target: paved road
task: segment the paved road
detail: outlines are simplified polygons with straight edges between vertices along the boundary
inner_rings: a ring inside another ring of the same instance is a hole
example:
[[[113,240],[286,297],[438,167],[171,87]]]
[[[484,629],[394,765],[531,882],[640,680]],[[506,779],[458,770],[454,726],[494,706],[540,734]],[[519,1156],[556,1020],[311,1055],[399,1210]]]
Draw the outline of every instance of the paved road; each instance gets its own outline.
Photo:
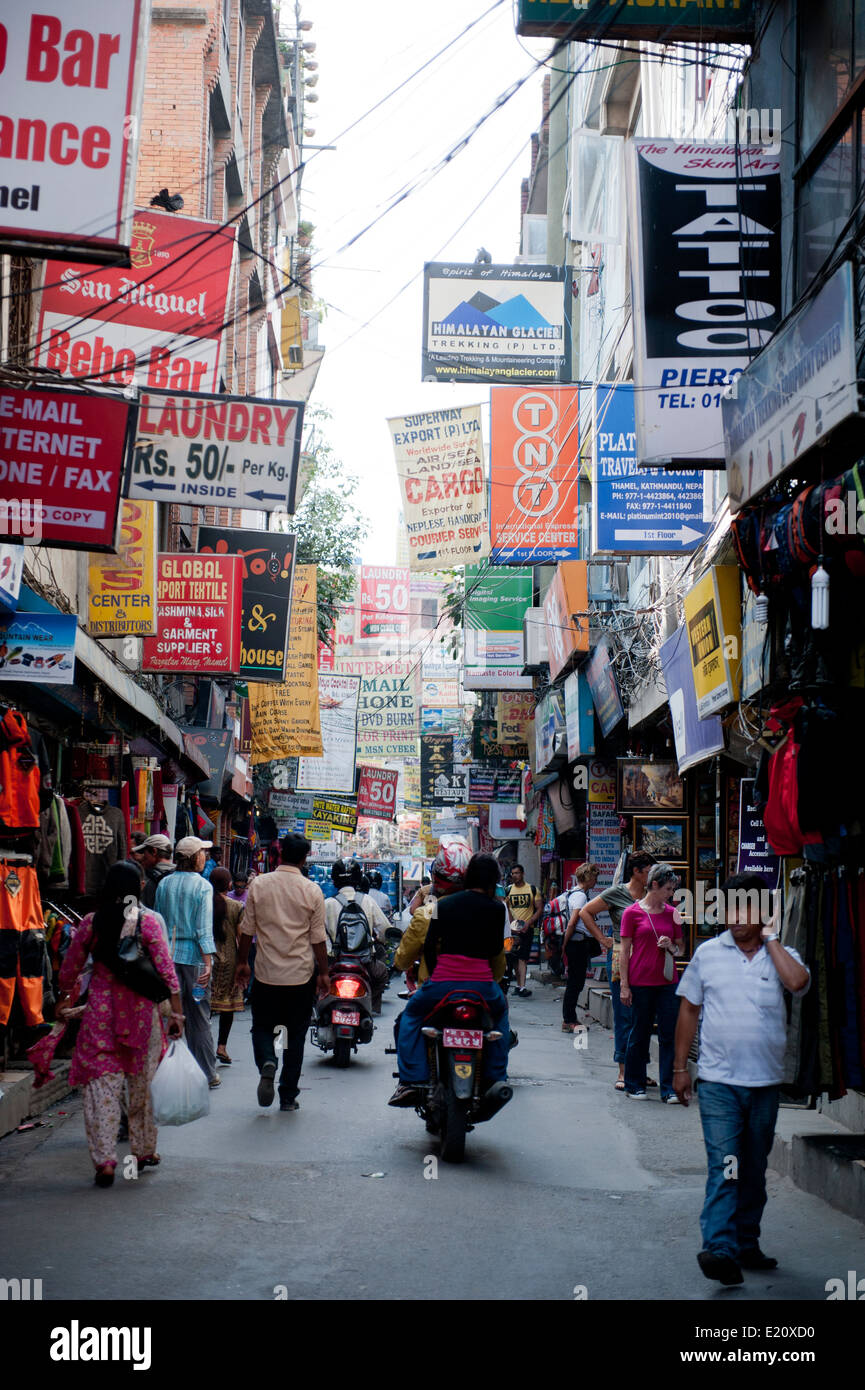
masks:
[[[42,1278],[45,1299],[177,1298],[262,1300],[282,1296],[312,1299],[516,1298],[570,1300],[581,1285],[589,1299],[724,1301],[825,1299],[825,1280],[865,1267],[865,1228],[773,1174],[763,1244],[782,1264],[772,1275],[748,1275],[744,1287],[725,1291],[701,1278],[695,1259],[705,1169],[697,1110],[628,1101],[613,1089],[610,1034],[595,1024],[582,1051],[561,1030],[556,991],[536,984],[532,1000],[512,1000],[511,1015],[521,1041],[511,1060],[515,1098],[498,1117],[469,1136],[464,1166],[428,1163],[436,1147],[413,1112],[387,1109],[394,1059],[384,1053],[399,1004],[392,986],[375,1039],[341,1072],[316,1049],[307,1049],[298,1114],[257,1108],[247,1015],[235,1022],[230,1049],[234,1058],[206,1120],[160,1133],[161,1168],[105,1191],[93,1187],[78,1098],[61,1103],[45,1117],[55,1126],[0,1142],[0,1228],[3,1232],[3,1276]]]

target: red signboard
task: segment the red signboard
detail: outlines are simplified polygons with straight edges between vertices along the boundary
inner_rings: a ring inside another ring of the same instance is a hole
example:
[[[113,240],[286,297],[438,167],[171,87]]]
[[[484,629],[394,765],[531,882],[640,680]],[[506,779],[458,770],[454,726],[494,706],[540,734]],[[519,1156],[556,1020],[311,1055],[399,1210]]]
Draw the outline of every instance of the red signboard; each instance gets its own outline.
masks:
[[[358,815],[392,822],[395,815],[397,786],[399,774],[397,770],[393,770],[362,765],[359,769],[359,779],[357,803]]]
[[[236,229],[148,209],[134,214],[130,253],[131,269],[116,269],[48,260],[36,351],[36,363],[63,376],[82,377],[105,384],[179,391],[219,391],[221,335],[226,318]]]
[[[237,674],[240,670],[243,560],[239,555],[160,554],[158,558],[158,635],[144,639],[142,670],[146,672],[190,672],[200,674]]]
[[[386,635],[406,634],[410,628],[410,571],[408,567],[394,567],[362,566],[360,574],[360,604],[358,616],[359,623],[358,640]]]
[[[53,391],[0,389],[0,513],[5,537],[23,536],[62,548],[113,551],[121,481],[133,435],[135,409],[124,400],[67,391]]]

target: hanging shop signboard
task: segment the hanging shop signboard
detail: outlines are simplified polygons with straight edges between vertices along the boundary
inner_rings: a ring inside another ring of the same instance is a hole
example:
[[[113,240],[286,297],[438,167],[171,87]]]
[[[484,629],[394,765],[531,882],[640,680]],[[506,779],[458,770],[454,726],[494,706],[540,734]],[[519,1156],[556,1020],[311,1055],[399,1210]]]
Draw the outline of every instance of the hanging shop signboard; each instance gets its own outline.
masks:
[[[10,612],[17,610],[24,567],[26,549],[21,545],[0,543],[0,608]]]
[[[489,544],[480,406],[466,406],[388,420],[402,500],[402,509],[409,542],[409,561],[411,571],[433,571],[478,560],[489,554]]]
[[[680,774],[724,751],[725,745],[722,721],[717,715],[702,719],[698,715],[693,671],[686,625],[682,624],[660,649],[660,660],[667,692],[673,728],[678,768]]]
[[[774,854],[769,845],[761,812],[757,806],[753,804],[755,783],[754,779],[742,779],[740,783],[738,854],[736,873],[757,873],[763,876],[772,892],[779,887],[781,871],[781,859]]]
[[[73,615],[63,615],[56,613],[15,612],[11,614],[0,614],[0,680],[57,685],[73,685],[77,618]]]
[[[603,737],[607,737],[612,730],[624,717],[625,713],[611,659],[611,652],[608,638],[605,634],[595,648],[584,669]]]
[[[116,556],[92,555],[88,563],[88,630],[93,636],[114,637],[132,634],[143,636],[153,635],[156,629],[157,561],[156,520],[154,503],[123,499],[121,503],[120,526]]]
[[[357,809],[359,815],[387,821],[394,821],[396,809],[397,787],[399,774],[396,770],[362,765],[359,770]]]
[[[420,765],[421,787],[421,800],[424,807],[465,804],[468,800],[469,767],[456,767],[454,756],[454,740],[451,736],[433,734],[421,736],[421,756]]]
[[[729,397],[722,402],[730,508],[733,514],[781,476],[788,473],[818,441],[824,441],[836,426],[859,411],[854,324],[853,266],[847,260],[809,303],[797,312],[738,379]]]
[[[740,611],[740,570],[732,566],[713,566],[684,597],[684,617],[693,672],[698,715],[702,720],[738,700],[741,640]]]
[[[589,650],[587,563],[579,561],[565,561],[557,566],[556,573],[544,599],[543,608],[548,644],[550,679],[554,680],[568,665],[576,654],[585,653]]]
[[[298,759],[297,790],[354,793],[357,719],[360,677],[352,675],[318,675],[319,701],[323,753],[321,757],[302,757]]]
[[[488,720],[474,719],[472,727],[472,737],[471,750],[473,758],[480,760],[491,758],[501,758],[509,760],[527,760],[529,755],[528,737],[504,741],[500,737],[499,727],[496,720]],[[533,732],[531,723],[528,730]]]
[[[552,385],[570,380],[571,337],[570,316],[570,273],[561,266],[429,263],[424,266],[424,327],[422,371],[423,381],[503,383],[509,385],[521,383]]]
[[[535,773],[540,774],[547,770],[556,758],[566,753],[566,723],[564,693],[563,689],[552,689],[540,700],[536,711],[534,724],[535,734]]]
[[[210,799],[221,800],[225,783],[233,768],[233,736],[231,731],[223,727],[216,728],[196,728],[184,732],[184,743],[188,752],[192,755],[197,752],[205,759],[209,773],[209,779],[196,786],[198,794]]]
[[[110,10],[93,0],[66,0],[60,5],[19,0],[0,28],[0,70],[3,80],[3,116],[0,136],[0,242],[7,251],[26,243],[26,254],[86,253],[93,259],[116,261],[129,240],[129,217],[137,161],[134,135],[139,126],[150,5],[139,0],[113,0]]]
[[[741,147],[731,143],[642,138],[629,141],[629,222],[636,230],[631,242],[634,315],[634,363],[637,451],[640,464],[662,463],[677,458],[710,462],[724,458],[724,428],[720,407],[725,391],[777,330],[782,310],[780,155],[761,145]]]
[[[243,560],[241,650],[240,675],[253,681],[281,682],[284,678],[291,616],[291,601],[297,537],[289,533],[199,527],[198,553],[239,555]]]
[[[541,388],[493,387],[491,394],[491,563],[542,564],[579,557],[578,512],[580,453],[580,393],[577,387]]]
[[[747,43],[755,36],[754,0],[614,0],[518,0],[517,32],[522,35],[564,37],[576,42],[588,39],[661,39],[671,44],[684,40],[693,40],[702,43]]]
[[[533,573],[531,569],[501,569],[484,566],[466,566],[466,580],[463,687],[467,690],[526,690],[532,687],[532,677],[521,674],[524,663],[523,624],[526,609],[532,605]]]
[[[222,331],[229,317],[227,308],[235,244],[236,227],[146,209],[133,215],[129,268],[119,269],[48,260],[35,351],[36,364],[61,376],[86,378],[91,384],[184,392],[219,391]]]
[[[127,488],[128,496],[196,506],[217,505],[293,514],[304,407],[302,403],[237,396],[142,391],[135,448]]]
[[[335,665],[339,673],[358,676],[361,681],[358,708],[357,744],[359,753],[366,758],[382,758],[417,755],[419,674],[415,663],[408,660],[382,660],[340,656]]]
[[[595,750],[594,738],[593,701],[584,669],[568,676],[564,684],[567,748],[569,762],[593,754]]]
[[[157,603],[158,611],[157,635],[144,638],[142,668],[145,672],[188,672],[196,674],[238,674],[240,659],[241,587],[242,560],[236,556],[212,556],[160,554],[158,560]]]
[[[249,682],[249,701],[252,730],[251,763],[256,764],[300,755],[321,756],[322,750],[318,697],[318,673],[316,663],[317,623],[317,569],[315,565],[298,565],[294,567],[293,590],[284,681],[277,684],[257,680]]]
[[[362,566],[360,572],[360,603],[357,610],[359,628],[357,636],[359,640],[408,633],[411,625],[410,603],[411,583],[409,567],[375,566]]]
[[[683,553],[694,549],[704,538],[711,524],[704,517],[704,475],[695,471],[686,472],[640,468],[638,460],[633,384],[597,385],[594,390],[593,447],[593,502],[592,509],[593,553],[630,554]]]
[[[120,489],[133,434],[136,410],[128,401],[116,397],[67,391],[21,390],[10,388],[0,390],[0,516],[4,538],[20,537],[64,549],[113,551]]]

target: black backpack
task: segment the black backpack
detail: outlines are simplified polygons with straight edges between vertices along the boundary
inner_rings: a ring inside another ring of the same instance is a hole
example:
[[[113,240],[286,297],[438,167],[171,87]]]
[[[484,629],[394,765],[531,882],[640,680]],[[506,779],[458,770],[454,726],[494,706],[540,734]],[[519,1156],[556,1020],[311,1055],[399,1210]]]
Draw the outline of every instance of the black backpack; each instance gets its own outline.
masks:
[[[337,900],[341,905],[335,933],[335,946],[339,952],[352,955],[361,955],[370,953],[372,949],[372,939],[367,917],[362,905],[362,899],[360,895],[349,901],[344,901],[338,893]]]

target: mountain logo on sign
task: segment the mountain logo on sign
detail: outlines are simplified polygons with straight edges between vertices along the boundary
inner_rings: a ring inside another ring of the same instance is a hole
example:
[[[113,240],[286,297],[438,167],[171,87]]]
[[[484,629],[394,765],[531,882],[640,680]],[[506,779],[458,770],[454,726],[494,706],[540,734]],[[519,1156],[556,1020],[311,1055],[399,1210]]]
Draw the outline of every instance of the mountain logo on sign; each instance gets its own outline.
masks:
[[[503,301],[498,301],[479,291],[468,301],[463,300],[443,318],[432,323],[432,333],[437,336],[472,336],[494,338],[561,338],[561,327],[549,323],[522,293]]]

